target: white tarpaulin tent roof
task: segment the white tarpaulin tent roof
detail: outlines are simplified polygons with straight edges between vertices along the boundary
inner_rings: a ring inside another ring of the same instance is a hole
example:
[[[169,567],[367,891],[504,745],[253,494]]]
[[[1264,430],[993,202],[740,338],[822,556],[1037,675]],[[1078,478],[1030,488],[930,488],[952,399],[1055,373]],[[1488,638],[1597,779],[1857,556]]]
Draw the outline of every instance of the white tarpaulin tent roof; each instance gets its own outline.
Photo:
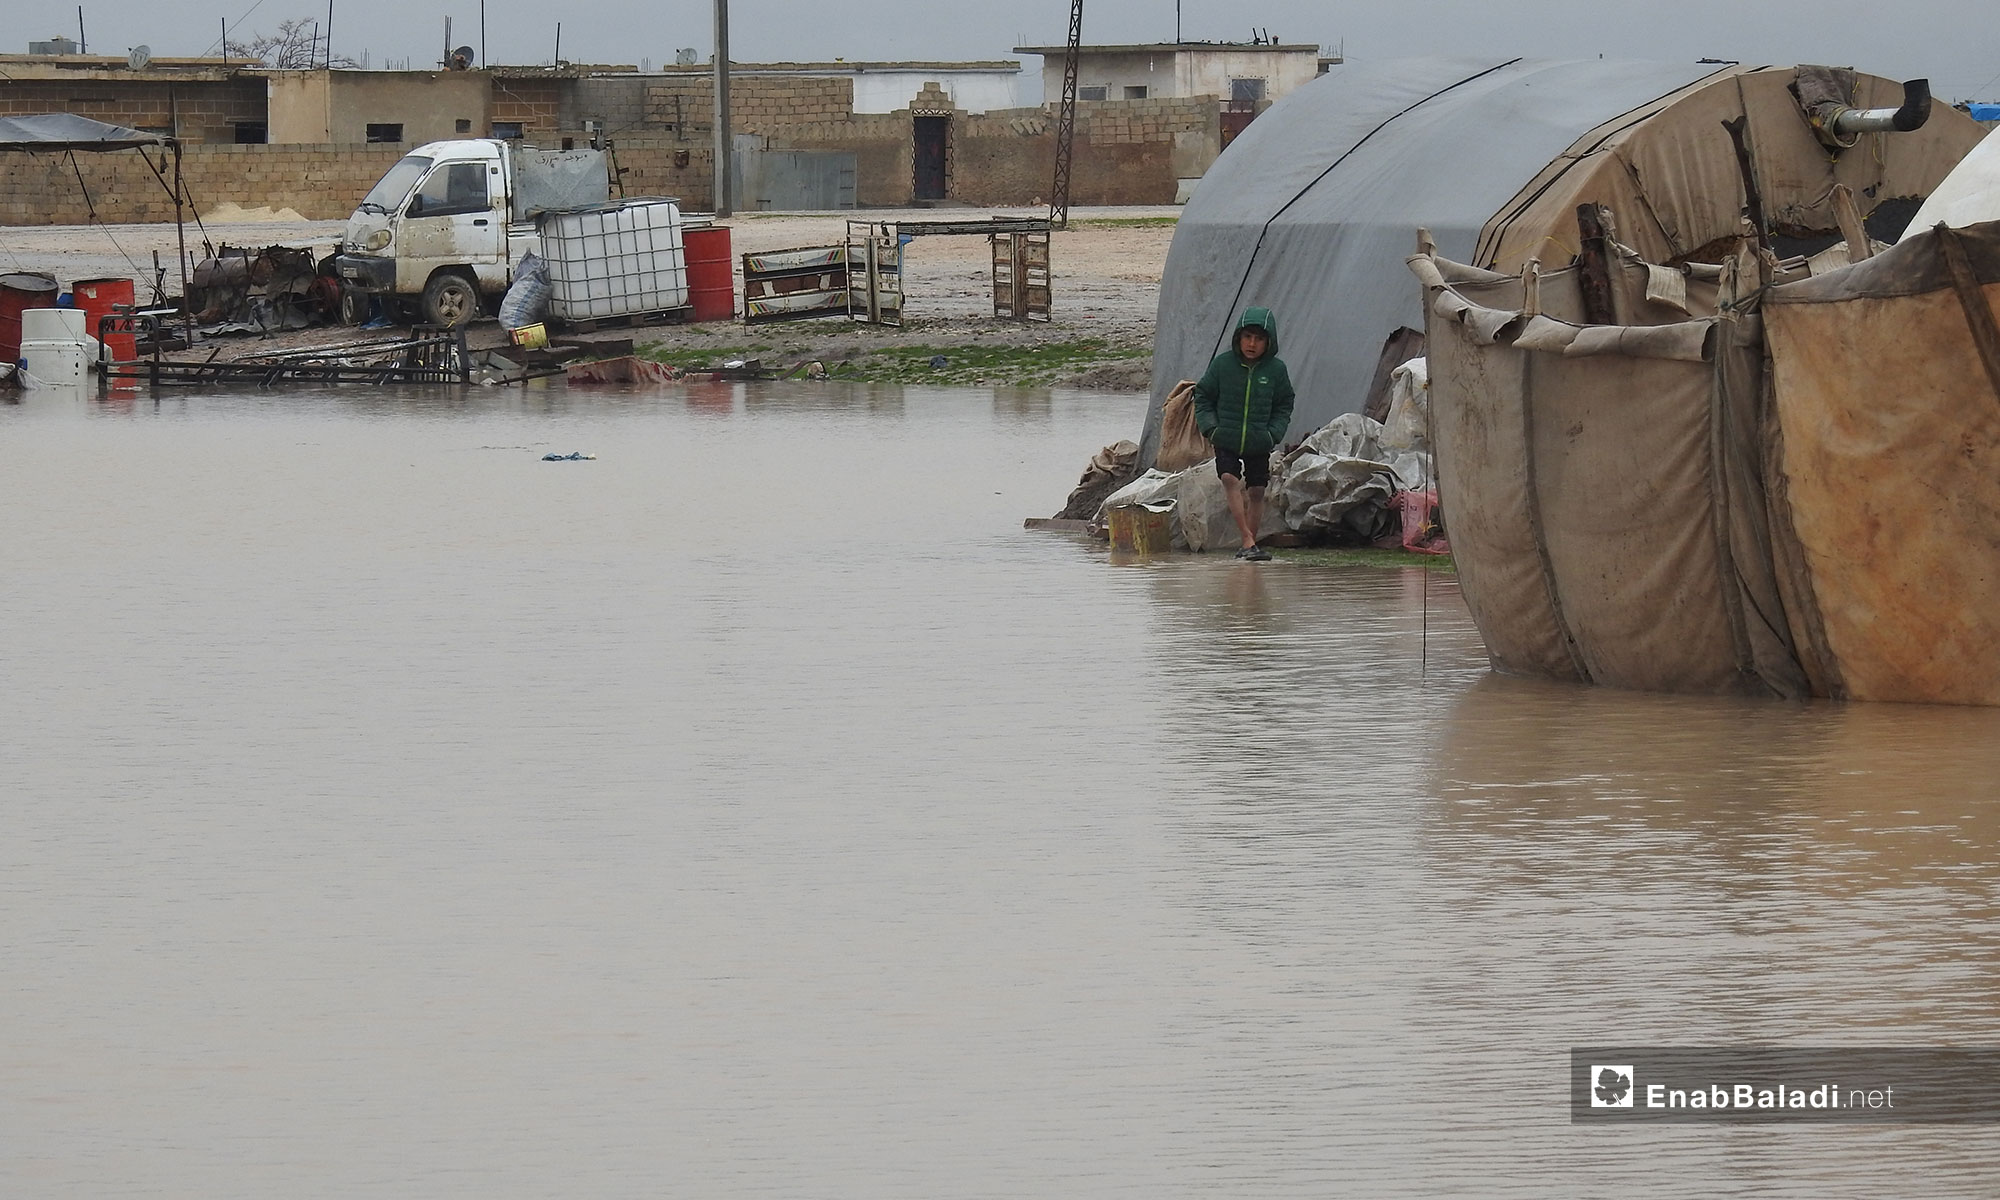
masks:
[[[1918,237],[1941,222],[1956,228],[2000,219],[2000,137],[1990,133],[1937,187],[1913,219],[1904,237]]]
[[[1420,227],[1429,229],[1441,256],[1510,271],[1531,255],[1554,267],[1566,266],[1577,245],[1575,206],[1586,199],[1609,207],[1620,217],[1619,240],[1662,263],[1698,258],[1707,242],[1738,233],[1745,194],[1725,118],[1746,115],[1767,217],[1772,227],[1807,233],[1835,226],[1825,198],[1836,181],[1874,202],[1927,193],[1978,139],[1978,126],[1957,112],[1939,110],[1919,133],[1875,135],[1852,153],[1832,155],[1819,145],[1790,93],[1792,69],[1689,63],[1426,58],[1341,65],[1261,114],[1210,169],[1183,213],[1166,264],[1158,315],[1151,407],[1142,444],[1142,463],[1153,460],[1161,402],[1178,379],[1199,377],[1209,358],[1226,347],[1237,314],[1249,304],[1272,307],[1285,331],[1283,354],[1299,393],[1290,435],[1294,439],[1365,403],[1385,339],[1401,327],[1422,328],[1421,296],[1404,266]],[[1852,97],[1856,108],[1898,103],[1902,85],[1862,75]]]
[[[28,116],[0,118],[0,150],[43,151],[73,150],[104,151],[163,144],[169,140],[164,136],[99,121],[69,113],[51,113]]]

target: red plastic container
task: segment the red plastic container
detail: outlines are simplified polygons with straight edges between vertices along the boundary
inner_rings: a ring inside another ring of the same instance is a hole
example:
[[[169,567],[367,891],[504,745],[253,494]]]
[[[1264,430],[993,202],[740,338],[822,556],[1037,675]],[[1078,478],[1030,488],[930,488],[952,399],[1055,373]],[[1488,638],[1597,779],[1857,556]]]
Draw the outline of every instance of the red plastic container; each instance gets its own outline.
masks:
[[[720,321],[733,319],[737,315],[730,228],[725,226],[687,228],[683,235],[690,301],[696,321]]]
[[[0,362],[12,364],[19,360],[22,335],[21,315],[26,309],[54,307],[59,288],[56,279],[46,275],[25,272],[0,275]]]
[[[88,314],[87,329],[92,337],[98,336],[100,319],[114,314],[114,307],[123,307],[128,313],[134,306],[134,283],[128,278],[102,278],[75,282],[72,289],[77,307]],[[111,360],[121,362],[137,359],[136,336],[130,332],[108,334],[103,338]]]

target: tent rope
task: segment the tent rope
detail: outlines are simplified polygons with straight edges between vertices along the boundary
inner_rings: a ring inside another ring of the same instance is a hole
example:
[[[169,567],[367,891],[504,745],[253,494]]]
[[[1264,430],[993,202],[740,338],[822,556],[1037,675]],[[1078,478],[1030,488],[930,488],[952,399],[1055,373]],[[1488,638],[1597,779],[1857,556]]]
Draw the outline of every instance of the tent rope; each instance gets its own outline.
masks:
[[[114,247],[125,260],[136,276],[144,277],[144,270],[131,256],[118,241],[108,226],[95,211],[94,202],[82,175],[73,149],[65,152],[78,182],[80,191],[84,198],[91,222],[99,227]]]
[[[153,172],[168,195],[184,202],[200,232],[204,248],[208,257],[214,257],[216,252],[197,208],[186,191],[184,182],[182,193],[177,196],[172,185],[166,179],[164,174],[166,157],[164,150],[161,162],[158,166],[141,150],[141,158]]]

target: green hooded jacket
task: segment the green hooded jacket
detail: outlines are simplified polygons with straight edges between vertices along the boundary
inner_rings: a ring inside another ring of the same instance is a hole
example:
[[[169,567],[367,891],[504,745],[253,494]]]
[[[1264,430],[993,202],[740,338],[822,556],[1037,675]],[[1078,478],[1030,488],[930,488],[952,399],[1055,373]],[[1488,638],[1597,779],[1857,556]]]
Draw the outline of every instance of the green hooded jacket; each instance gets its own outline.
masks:
[[[1244,312],[1232,337],[1231,348],[1215,357],[1195,387],[1193,405],[1197,427],[1220,451],[1239,456],[1266,454],[1281,443],[1290,423],[1295,395],[1285,364],[1278,358],[1278,329],[1274,314],[1265,307],[1250,307]],[[1268,335],[1268,346],[1263,356],[1253,362],[1242,359],[1239,349],[1242,330],[1260,326]]]

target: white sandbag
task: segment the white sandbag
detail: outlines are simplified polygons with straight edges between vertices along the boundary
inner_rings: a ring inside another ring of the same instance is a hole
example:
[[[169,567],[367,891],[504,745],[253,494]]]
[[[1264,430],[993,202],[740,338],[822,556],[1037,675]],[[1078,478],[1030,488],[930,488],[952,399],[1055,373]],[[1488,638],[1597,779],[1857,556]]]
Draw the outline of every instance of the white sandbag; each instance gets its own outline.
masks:
[[[1428,390],[1427,360],[1420,357],[1398,366],[1391,376],[1391,403],[1378,440],[1381,448],[1392,453],[1412,450],[1429,451]]]
[[[1180,476],[1154,469],[1147,471],[1131,482],[1107,496],[1099,508],[1097,515],[1099,520],[1113,507],[1129,504],[1141,504],[1175,499]]]

